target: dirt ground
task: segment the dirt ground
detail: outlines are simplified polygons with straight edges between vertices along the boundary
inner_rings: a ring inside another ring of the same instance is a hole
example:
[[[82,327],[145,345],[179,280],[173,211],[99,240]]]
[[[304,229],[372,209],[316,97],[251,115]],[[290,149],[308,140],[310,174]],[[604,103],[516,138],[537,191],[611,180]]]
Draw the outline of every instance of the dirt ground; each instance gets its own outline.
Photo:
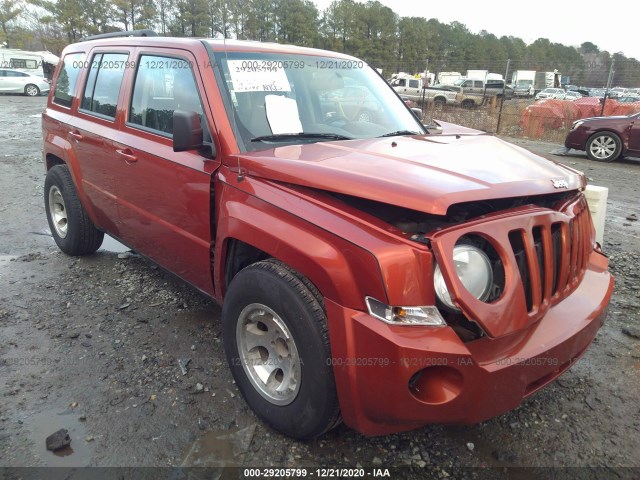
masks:
[[[343,426],[315,441],[300,442],[285,438],[260,422],[243,402],[227,368],[220,336],[219,306],[143,258],[128,252],[114,241],[107,241],[96,255],[74,259],[59,252],[48,231],[43,202],[44,167],[42,163],[40,115],[47,99],[0,95],[0,461],[0,467],[55,466],[150,467],[209,466],[389,468],[392,478],[563,478],[606,478],[640,478],[640,292],[638,288],[640,252],[638,198],[640,160],[629,159],[605,165],[590,161],[582,154],[549,157],[584,171],[592,184],[609,187],[604,249],[609,256],[617,282],[607,321],[586,355],[557,381],[510,413],[474,426],[432,425],[407,433],[369,439]],[[45,438],[60,428],[68,429],[73,443],[61,456],[45,450]],[[512,139],[515,143],[545,155],[560,146]],[[0,478],[22,478],[34,471],[0,469]],[[227,470],[206,478],[226,477]],[[179,367],[188,361],[185,375]]]

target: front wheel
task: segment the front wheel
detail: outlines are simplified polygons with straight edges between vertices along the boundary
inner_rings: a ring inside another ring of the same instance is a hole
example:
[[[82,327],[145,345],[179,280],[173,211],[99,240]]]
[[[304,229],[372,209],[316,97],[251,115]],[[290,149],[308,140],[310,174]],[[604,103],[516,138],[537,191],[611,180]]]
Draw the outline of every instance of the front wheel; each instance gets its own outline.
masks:
[[[31,84],[29,84],[25,87],[24,94],[28,96],[37,96],[41,93],[40,92],[39,88],[35,85]]]
[[[309,439],[321,435],[339,423],[340,415],[332,368],[327,321],[318,292],[309,281],[282,263],[274,260],[265,260],[246,267],[233,278],[223,304],[222,315],[223,340],[229,366],[240,391],[257,416],[283,434],[300,439]]]
[[[622,143],[619,137],[615,133],[609,132],[598,132],[589,138],[586,147],[587,156],[593,160],[603,162],[611,162],[620,157],[622,147]]]
[[[47,218],[52,235],[60,250],[69,255],[78,256],[94,253],[102,244],[104,234],[93,225],[80,201],[68,167],[64,165],[56,165],[48,171],[45,181],[45,206]]]
[[[444,107],[446,102],[444,99],[440,98],[436,98],[434,101],[434,109],[438,111],[441,111]]]

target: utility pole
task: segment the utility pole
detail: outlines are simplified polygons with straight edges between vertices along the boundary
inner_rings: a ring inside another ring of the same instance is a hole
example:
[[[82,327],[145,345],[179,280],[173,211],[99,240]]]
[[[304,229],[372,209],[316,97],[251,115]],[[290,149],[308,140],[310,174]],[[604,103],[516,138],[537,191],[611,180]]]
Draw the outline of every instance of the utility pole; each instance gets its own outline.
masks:
[[[426,64],[423,82],[422,83],[422,88],[421,105],[420,105],[424,116],[425,107],[425,103],[426,89],[428,85],[429,82],[428,77],[429,61],[427,57],[426,62]]]
[[[606,101],[608,97],[609,90],[611,87],[612,80],[615,73],[614,67],[615,63],[615,56],[613,56],[612,59],[611,63],[610,70],[606,87],[600,115],[601,116],[603,116],[605,107]]]
[[[499,112],[498,119],[497,123],[496,134],[499,134],[502,113],[504,101],[505,99],[506,83],[507,81],[510,64],[510,59],[508,59],[507,62],[506,68],[503,85],[502,95],[501,99]]]

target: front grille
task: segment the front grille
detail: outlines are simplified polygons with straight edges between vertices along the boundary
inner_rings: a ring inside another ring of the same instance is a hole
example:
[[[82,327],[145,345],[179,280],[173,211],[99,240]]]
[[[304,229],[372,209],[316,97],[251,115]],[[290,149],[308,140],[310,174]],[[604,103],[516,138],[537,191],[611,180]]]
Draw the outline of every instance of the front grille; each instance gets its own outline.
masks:
[[[542,208],[529,205],[482,217],[432,234],[430,238],[437,262],[458,305],[467,319],[480,325],[489,336],[497,337],[523,329],[542,318],[549,308],[571,294],[582,281],[594,243],[594,232],[586,200],[582,194],[556,209]],[[471,241],[485,251],[500,275],[494,275],[494,287],[498,290],[486,301],[478,300],[466,290],[458,278],[452,258],[456,243]]]
[[[543,305],[568,295],[580,282],[586,268],[589,254],[593,247],[591,232],[591,220],[586,205],[573,205],[574,212],[564,212],[570,215],[566,220],[533,226],[527,229],[517,229],[509,232],[509,239],[518,267],[524,290],[528,313],[536,312]]]

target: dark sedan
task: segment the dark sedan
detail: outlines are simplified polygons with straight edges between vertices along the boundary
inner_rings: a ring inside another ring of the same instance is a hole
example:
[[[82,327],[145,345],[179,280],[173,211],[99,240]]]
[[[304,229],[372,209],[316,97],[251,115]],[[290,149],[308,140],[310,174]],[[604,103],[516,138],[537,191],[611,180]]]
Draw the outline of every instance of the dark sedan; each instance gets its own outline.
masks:
[[[578,120],[573,123],[572,127],[565,140],[565,147],[585,151],[590,159],[603,162],[611,162],[623,155],[640,156],[640,113],[627,116],[595,117]]]

